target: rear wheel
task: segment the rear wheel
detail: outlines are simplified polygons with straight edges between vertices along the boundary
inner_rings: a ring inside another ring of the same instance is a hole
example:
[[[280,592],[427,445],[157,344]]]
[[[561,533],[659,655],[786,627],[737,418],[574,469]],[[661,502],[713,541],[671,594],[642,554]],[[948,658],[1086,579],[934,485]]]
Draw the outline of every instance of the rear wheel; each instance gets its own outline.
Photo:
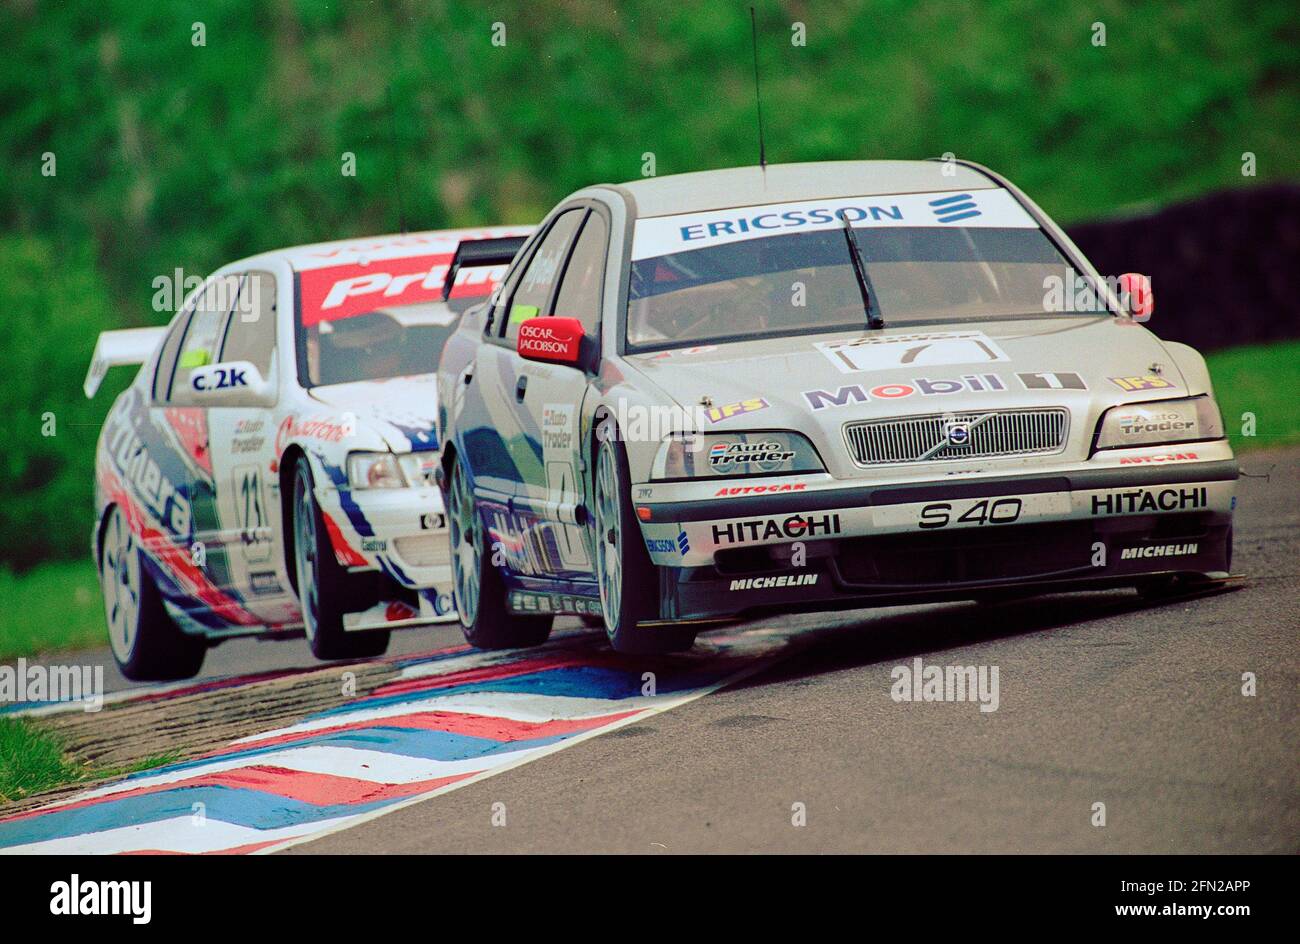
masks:
[[[322,661],[381,656],[389,646],[389,631],[373,630],[348,633],[343,626],[343,614],[364,608],[373,603],[336,559],[315,498],[312,475],[306,459],[298,462],[294,474],[293,515],[294,558],[296,583],[308,643],[314,655]]]
[[[112,652],[122,674],[132,681],[167,681],[191,678],[200,671],[207,646],[206,639],[183,632],[166,611],[159,592],[145,567],[143,555],[120,507],[114,506],[108,513],[100,557],[100,576]]]
[[[479,649],[496,649],[537,646],[547,640],[552,629],[553,616],[523,616],[511,614],[506,607],[506,591],[501,574],[492,562],[480,516],[475,508],[468,479],[458,458],[453,467],[448,500],[448,525],[455,589],[455,602],[465,640]]]
[[[658,578],[635,519],[630,496],[630,477],[626,456],[615,435],[601,441],[597,451],[594,496],[595,558],[606,633],[612,647],[619,652],[635,654],[654,654],[687,650],[695,643],[694,629],[672,626],[653,628],[638,626],[638,622],[658,618],[657,596]]]

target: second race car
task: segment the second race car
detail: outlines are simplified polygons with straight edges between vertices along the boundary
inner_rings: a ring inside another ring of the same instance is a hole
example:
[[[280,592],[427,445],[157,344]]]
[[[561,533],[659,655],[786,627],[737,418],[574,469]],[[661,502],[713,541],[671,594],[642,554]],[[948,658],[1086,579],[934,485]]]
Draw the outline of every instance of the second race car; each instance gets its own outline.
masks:
[[[490,292],[529,228],[497,228],[405,234],[314,245],[266,253],[224,266],[190,293],[169,326],[107,332],[100,337],[85,384],[92,397],[109,367],[121,364],[145,365],[109,410],[97,449],[93,551],[101,576],[112,651],[123,673],[130,679],[178,679],[198,673],[208,646],[232,636],[306,634],[315,655],[323,659],[379,655],[387,648],[390,629],[454,618],[443,505],[434,477],[440,451],[435,428],[437,358],[463,307]]]

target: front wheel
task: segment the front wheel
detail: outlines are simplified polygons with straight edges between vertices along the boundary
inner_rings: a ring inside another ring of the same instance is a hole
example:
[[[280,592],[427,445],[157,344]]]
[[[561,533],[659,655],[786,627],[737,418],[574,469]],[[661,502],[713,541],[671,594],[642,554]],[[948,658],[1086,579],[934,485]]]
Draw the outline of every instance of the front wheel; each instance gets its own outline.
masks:
[[[694,644],[696,632],[686,627],[670,626],[655,628],[638,626],[638,622],[654,619],[658,616],[657,597],[658,579],[633,512],[630,494],[630,476],[626,456],[615,435],[601,441],[597,452],[594,491],[595,560],[606,633],[612,648],[619,652],[633,654],[655,654],[687,650]]]
[[[145,568],[143,553],[119,505],[109,510],[100,557],[100,578],[112,652],[121,673],[132,681],[170,681],[191,678],[201,670],[207,646],[204,638],[184,633],[165,610],[159,591]]]
[[[448,525],[455,590],[455,603],[465,640],[478,649],[498,649],[538,646],[550,638],[553,616],[524,616],[511,614],[506,605],[506,590],[502,576],[492,561],[480,516],[474,506],[472,492],[461,462],[458,458],[453,467],[448,499]]]
[[[313,654],[320,660],[331,660],[375,657],[383,654],[389,646],[389,631],[375,630],[346,633],[342,614],[364,608],[374,602],[360,592],[355,579],[337,562],[315,498],[312,475],[307,461],[303,458],[295,468],[293,502],[293,543],[296,585],[307,639]]]

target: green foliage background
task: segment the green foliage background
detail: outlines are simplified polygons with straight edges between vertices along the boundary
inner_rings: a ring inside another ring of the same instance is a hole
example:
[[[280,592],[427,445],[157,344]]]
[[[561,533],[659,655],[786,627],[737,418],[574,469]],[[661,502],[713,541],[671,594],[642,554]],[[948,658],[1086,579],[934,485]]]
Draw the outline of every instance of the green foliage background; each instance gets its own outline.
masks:
[[[636,178],[651,152],[658,175],[752,162],[756,153],[748,3],[673,4],[659,0],[456,3],[439,0],[222,0],[8,0],[0,11],[0,286],[8,309],[0,320],[5,491],[0,529],[0,563],[18,567],[85,551],[88,530],[91,458],[99,419],[122,377],[86,405],[79,386],[98,330],[164,321],[150,306],[152,279],[180,268],[200,275],[234,258],[285,245],[396,230],[402,211],[410,228],[534,221],[561,196],[588,183]],[[1300,29],[1294,0],[1165,3],[1110,0],[1068,5],[1053,1],[832,3],[756,0],[769,161],[936,156],[948,151],[1001,169],[1065,223],[1258,181],[1297,177],[1296,128],[1300,126]],[[1259,178],[1242,178],[1243,152],[1255,154]],[[41,416],[55,413],[58,435],[41,437]],[[790,43],[795,21],[806,25],[807,46]],[[356,177],[341,174],[344,152],[356,154]],[[505,46],[492,45],[493,23],[505,24]],[[1092,44],[1097,22],[1105,25],[1106,46]]]

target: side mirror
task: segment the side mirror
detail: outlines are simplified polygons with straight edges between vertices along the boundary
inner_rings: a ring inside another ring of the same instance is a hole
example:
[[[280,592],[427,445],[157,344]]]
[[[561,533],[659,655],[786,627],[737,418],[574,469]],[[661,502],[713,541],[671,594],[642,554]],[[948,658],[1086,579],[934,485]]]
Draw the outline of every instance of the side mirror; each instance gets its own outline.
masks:
[[[276,397],[271,384],[264,379],[255,365],[246,361],[232,361],[203,366],[193,369],[190,375],[186,399],[198,406],[264,407],[274,405]]]
[[[584,329],[580,319],[552,316],[531,318],[519,324],[517,340],[517,353],[525,359],[560,363],[580,367],[582,356],[582,344],[584,337]]]
[[[1149,276],[1135,273],[1126,273],[1118,277],[1118,288],[1121,302],[1125,304],[1130,315],[1136,322],[1145,322],[1149,320],[1154,310],[1154,297]]]

